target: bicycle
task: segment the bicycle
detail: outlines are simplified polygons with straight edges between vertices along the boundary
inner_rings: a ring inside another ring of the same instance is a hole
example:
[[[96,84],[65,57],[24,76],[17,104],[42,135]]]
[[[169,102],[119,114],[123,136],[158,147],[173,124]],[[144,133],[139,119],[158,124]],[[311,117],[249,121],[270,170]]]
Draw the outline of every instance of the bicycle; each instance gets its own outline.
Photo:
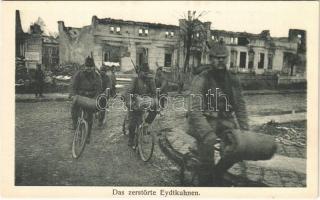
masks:
[[[72,144],[72,154],[73,158],[78,159],[81,155],[84,150],[85,146],[86,146],[86,142],[88,134],[88,123],[85,118],[85,112],[81,107],[81,115],[78,119],[76,131],[75,131]]]
[[[148,111],[144,111],[144,113],[142,119],[142,123],[137,127],[135,131],[134,144],[134,148],[139,154],[141,159],[145,162],[149,161],[151,158],[153,153],[155,141],[155,138],[152,132],[149,131],[148,128],[149,127],[145,121],[146,118],[148,114]],[[123,124],[123,133],[124,135],[128,135],[128,113],[125,117]]]

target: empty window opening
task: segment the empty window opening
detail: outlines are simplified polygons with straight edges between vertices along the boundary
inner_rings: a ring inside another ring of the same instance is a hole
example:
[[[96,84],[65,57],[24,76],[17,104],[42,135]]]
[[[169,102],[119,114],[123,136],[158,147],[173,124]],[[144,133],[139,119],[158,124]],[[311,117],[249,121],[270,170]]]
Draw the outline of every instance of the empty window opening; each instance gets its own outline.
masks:
[[[164,66],[167,67],[171,67],[172,65],[172,54],[170,53],[166,53],[165,55]]]
[[[265,68],[264,67],[264,55],[265,57],[264,53],[260,53],[260,59],[258,64],[258,68],[261,69]]]
[[[247,53],[245,52],[240,52],[240,68],[245,68],[246,66],[246,61]]]

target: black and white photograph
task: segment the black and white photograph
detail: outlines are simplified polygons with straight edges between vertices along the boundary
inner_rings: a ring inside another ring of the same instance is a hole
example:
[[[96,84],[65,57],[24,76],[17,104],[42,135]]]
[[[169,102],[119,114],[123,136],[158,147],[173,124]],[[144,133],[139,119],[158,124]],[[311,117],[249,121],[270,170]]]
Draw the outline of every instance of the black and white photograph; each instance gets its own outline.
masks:
[[[2,53],[11,50],[12,58],[13,109],[12,186],[18,190],[23,186],[65,186],[100,186],[108,186],[104,196],[112,197],[214,197],[215,189],[223,188],[230,193],[236,188],[285,188],[297,190],[313,191],[317,178],[318,132],[315,117],[318,111],[317,92],[318,56],[318,30],[319,2],[266,2],[262,1],[172,2],[38,2],[4,2],[8,15],[13,17],[8,23],[15,33],[11,47],[7,50],[2,45]],[[213,190],[206,196],[203,188]],[[314,102],[315,108],[310,108],[310,102]],[[259,194],[272,197],[272,193]]]

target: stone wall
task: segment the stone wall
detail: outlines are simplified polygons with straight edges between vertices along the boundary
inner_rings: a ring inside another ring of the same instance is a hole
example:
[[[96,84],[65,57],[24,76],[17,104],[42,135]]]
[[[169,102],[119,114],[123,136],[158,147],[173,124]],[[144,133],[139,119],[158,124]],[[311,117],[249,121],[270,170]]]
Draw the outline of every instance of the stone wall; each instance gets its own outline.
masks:
[[[41,35],[35,34],[31,34],[27,37],[25,45],[25,53],[26,65],[27,69],[36,69],[36,65],[38,64],[42,64],[42,39]]]
[[[143,62],[148,62],[152,70],[165,65],[165,53],[172,53],[171,67],[183,66],[185,56],[179,36],[180,30],[178,26],[141,22],[118,20],[108,18],[102,19],[93,16],[91,25],[80,28],[65,27],[62,21],[58,22],[59,26],[60,40],[60,64],[75,63],[82,64],[85,58],[92,52],[98,69],[105,62],[106,52],[110,51],[105,46],[114,47],[118,51],[121,71],[128,71],[133,70],[133,65],[139,65],[139,53],[141,53],[141,49],[147,49],[147,56],[143,56],[145,61]],[[234,70],[246,73],[254,71],[257,74],[263,74],[266,72],[278,72],[283,71],[284,65],[284,53],[297,53],[297,43],[289,40],[288,38],[271,38],[269,31],[263,31],[259,34],[253,34],[242,32],[237,32],[214,30],[210,30],[211,22],[204,22],[204,28],[207,34],[206,41],[217,41],[221,37],[226,41],[229,51],[237,51],[236,61],[234,64]],[[195,67],[200,64],[208,64],[208,49],[199,47],[200,48],[191,52],[189,64]],[[240,68],[240,52],[246,53],[246,60],[244,68]],[[249,69],[249,57],[254,51],[253,68]],[[258,67],[261,53],[264,53],[264,59],[263,68]],[[273,55],[272,62],[272,67],[268,68],[269,62],[269,55]],[[304,67],[297,67],[299,73],[303,73]],[[141,30],[146,30],[149,32],[141,34]],[[243,39],[247,39],[248,43],[243,43]],[[227,64],[230,68],[230,56]],[[180,19],[178,24],[181,26],[182,21]],[[167,35],[173,31],[173,36]],[[241,38],[241,44],[239,43]]]
[[[90,55],[92,51],[93,53],[95,48],[94,41],[93,30],[91,26],[86,26],[82,28],[75,28],[65,27],[63,22],[59,21],[58,23],[59,27],[59,50],[60,64],[65,64],[72,63],[83,64],[86,57]]]

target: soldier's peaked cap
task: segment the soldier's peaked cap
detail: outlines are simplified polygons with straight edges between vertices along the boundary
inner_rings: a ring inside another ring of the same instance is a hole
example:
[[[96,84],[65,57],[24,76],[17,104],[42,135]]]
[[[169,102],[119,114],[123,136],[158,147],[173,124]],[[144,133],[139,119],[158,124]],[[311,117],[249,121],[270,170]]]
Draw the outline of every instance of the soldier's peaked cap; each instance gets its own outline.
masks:
[[[213,56],[220,57],[227,57],[229,54],[229,52],[224,42],[221,40],[222,41],[212,43],[211,45],[210,43],[210,50],[209,54]]]
[[[88,56],[85,60],[85,66],[89,66],[94,67],[94,62],[92,58]]]

